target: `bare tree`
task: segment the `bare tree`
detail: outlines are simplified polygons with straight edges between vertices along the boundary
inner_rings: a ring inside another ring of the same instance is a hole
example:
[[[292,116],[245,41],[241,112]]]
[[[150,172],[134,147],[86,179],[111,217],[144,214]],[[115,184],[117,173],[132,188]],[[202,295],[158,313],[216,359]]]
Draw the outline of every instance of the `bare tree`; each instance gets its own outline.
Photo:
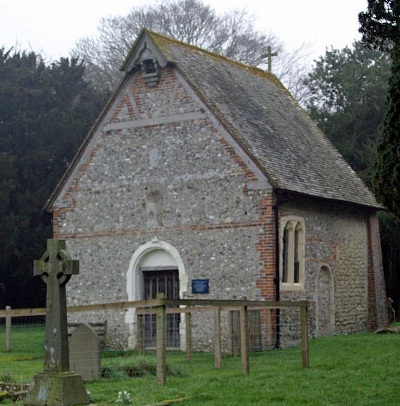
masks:
[[[276,58],[276,60],[272,70],[299,103],[304,106],[306,101],[308,100],[311,94],[309,87],[304,84],[304,81],[310,72],[312,67],[309,61],[312,52],[311,45],[304,42],[300,47],[290,52],[283,48]]]
[[[298,87],[305,72],[303,61],[308,57],[301,49],[291,53],[285,52],[283,43],[271,33],[267,34],[255,30],[254,25],[256,18],[244,10],[235,10],[219,15],[209,5],[205,5],[201,0],[167,0],[154,6],[134,7],[127,16],[111,17],[101,19],[96,37],[86,37],[78,41],[73,52],[73,56],[79,56],[85,61],[89,78],[97,85],[110,90],[114,89],[121,79],[122,75],[119,69],[134,41],[143,27],[199,47],[215,52],[246,64],[266,68],[264,56],[270,47],[279,54],[274,61],[274,73],[292,90],[295,97],[299,95]]]

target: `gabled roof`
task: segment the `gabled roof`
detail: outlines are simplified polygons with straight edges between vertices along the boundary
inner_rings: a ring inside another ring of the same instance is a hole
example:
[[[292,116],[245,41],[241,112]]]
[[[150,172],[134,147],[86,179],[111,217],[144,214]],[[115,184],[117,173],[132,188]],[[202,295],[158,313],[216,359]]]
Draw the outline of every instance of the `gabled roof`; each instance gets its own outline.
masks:
[[[254,67],[247,66],[224,57],[158,34],[145,29],[140,34],[121,68],[128,73],[140,64],[140,55],[146,52],[153,55],[163,67],[169,63],[175,66],[201,99],[269,180],[275,191],[289,192],[337,201],[348,202],[360,205],[381,208],[370,191],[342,157],[328,139],[273,74]],[[112,98],[83,144],[74,161],[45,207],[50,210],[53,203],[87,144],[108,108],[114,102]]]
[[[170,63],[174,64],[205,103],[264,173],[276,190],[293,192],[317,197],[375,207],[380,207],[372,193],[342,157],[333,145],[273,74],[254,67],[250,67],[221,56],[147,30],[143,30],[123,65],[122,70],[131,70],[141,44],[148,42],[155,46],[157,54]]]

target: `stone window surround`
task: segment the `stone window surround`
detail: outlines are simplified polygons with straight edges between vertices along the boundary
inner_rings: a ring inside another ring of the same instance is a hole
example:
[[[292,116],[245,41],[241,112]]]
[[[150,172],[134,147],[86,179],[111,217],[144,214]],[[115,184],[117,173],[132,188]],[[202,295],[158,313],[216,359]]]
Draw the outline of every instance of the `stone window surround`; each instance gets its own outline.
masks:
[[[294,215],[282,217],[280,220],[280,287],[281,291],[304,290],[305,278],[305,225],[304,218]],[[283,254],[284,246],[284,239],[285,229],[288,233],[288,268],[287,281],[283,282],[284,252]],[[299,281],[294,283],[294,267],[295,255],[297,255],[299,264]],[[295,239],[297,239],[297,247],[295,247]],[[297,232],[297,238],[294,237]]]

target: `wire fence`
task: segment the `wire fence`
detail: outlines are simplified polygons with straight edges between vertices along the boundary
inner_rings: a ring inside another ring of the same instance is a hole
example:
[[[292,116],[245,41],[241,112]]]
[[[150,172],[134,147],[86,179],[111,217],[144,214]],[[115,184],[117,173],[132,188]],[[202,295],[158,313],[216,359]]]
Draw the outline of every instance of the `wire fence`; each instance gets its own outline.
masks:
[[[169,375],[190,374],[197,370],[224,369],[246,374],[261,364],[282,363],[307,367],[309,364],[307,302],[273,302],[238,300],[171,300],[160,296],[152,300],[69,307],[68,312],[70,343],[70,350],[78,361],[70,361],[70,368],[89,368],[90,372],[86,378],[86,370],[81,370],[86,380],[106,378],[133,377],[149,374],[154,374],[158,383],[165,384]],[[28,383],[34,375],[43,370],[45,333],[45,309],[8,309],[0,311],[0,382],[10,381],[20,384]],[[83,322],[94,337],[83,335],[73,342]],[[126,337],[124,346],[120,344],[122,336]],[[117,321],[124,319],[124,329]]]

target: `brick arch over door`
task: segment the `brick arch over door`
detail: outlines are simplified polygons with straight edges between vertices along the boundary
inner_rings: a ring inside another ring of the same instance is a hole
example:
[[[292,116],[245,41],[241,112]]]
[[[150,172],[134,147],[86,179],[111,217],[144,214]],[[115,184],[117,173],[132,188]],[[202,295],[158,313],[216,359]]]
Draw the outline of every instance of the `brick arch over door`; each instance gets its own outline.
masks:
[[[133,253],[126,276],[128,301],[134,301],[143,299],[143,277],[142,266],[157,266],[161,269],[169,269],[173,267],[178,270],[179,280],[179,298],[183,298],[187,290],[188,278],[181,256],[173,246],[166,242],[155,239],[141,246]],[[125,321],[129,327],[129,333],[128,346],[135,349],[137,345],[137,336],[136,313],[135,309],[129,309],[125,317]],[[185,330],[185,320],[182,318],[180,327],[181,337]],[[184,350],[185,340],[181,338],[181,349]]]
[[[334,279],[332,271],[329,266],[322,266],[317,274],[316,283],[316,336],[325,336],[334,334],[335,330],[335,304]]]

